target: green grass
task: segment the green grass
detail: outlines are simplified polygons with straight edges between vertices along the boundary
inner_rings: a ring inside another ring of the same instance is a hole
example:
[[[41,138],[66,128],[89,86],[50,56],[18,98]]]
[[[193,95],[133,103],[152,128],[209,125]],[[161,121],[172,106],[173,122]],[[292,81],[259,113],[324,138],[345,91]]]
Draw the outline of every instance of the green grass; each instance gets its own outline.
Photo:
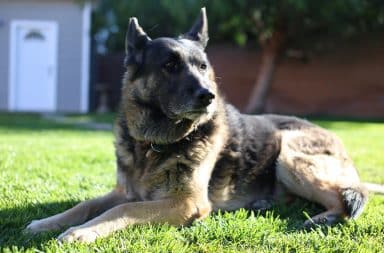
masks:
[[[375,195],[371,197],[365,211],[358,220],[328,228],[317,229],[307,232],[299,229],[307,214],[312,215],[319,211],[320,207],[300,199],[289,206],[275,206],[272,211],[262,214],[253,213],[242,210],[232,213],[221,213],[213,215],[201,222],[196,222],[191,227],[177,228],[165,225],[161,226],[147,225],[133,226],[89,245],[79,244],[58,244],[54,239],[60,232],[54,232],[33,236],[23,234],[22,230],[31,220],[46,217],[65,210],[82,200],[100,195],[110,190],[114,184],[115,164],[113,146],[113,137],[111,132],[87,130],[67,125],[54,124],[35,115],[20,115],[0,114],[0,249],[5,252],[17,252],[21,251],[34,252],[172,252],[384,252],[384,196]],[[337,133],[344,141],[359,170],[361,177],[366,181],[384,183],[384,124],[380,123],[316,120],[315,122]],[[93,116],[85,116],[86,120],[96,118]],[[109,117],[101,117],[102,122]]]

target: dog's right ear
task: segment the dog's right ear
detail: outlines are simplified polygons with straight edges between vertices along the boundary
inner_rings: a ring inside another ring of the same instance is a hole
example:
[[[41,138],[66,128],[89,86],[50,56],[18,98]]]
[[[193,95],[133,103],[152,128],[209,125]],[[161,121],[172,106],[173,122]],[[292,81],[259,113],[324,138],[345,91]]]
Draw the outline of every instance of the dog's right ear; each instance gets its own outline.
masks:
[[[129,19],[129,21],[128,28],[126,36],[125,44],[126,58],[126,65],[130,63],[140,63],[142,60],[142,54],[143,50],[147,43],[151,40],[138,23],[136,16]]]
[[[208,23],[207,19],[206,10],[204,6],[201,10],[199,15],[197,19],[192,27],[189,32],[187,32],[184,36],[185,38],[198,42],[201,46],[204,49],[207,45],[209,39],[208,34]]]

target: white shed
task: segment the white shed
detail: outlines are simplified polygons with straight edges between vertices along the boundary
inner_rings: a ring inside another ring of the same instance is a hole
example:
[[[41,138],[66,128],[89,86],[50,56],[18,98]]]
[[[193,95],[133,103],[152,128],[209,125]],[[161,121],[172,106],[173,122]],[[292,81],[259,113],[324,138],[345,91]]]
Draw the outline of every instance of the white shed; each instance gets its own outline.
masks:
[[[89,103],[90,34],[91,5],[88,1],[81,5],[78,1],[68,0],[0,0],[0,111],[42,112],[71,112],[82,113],[88,111]]]

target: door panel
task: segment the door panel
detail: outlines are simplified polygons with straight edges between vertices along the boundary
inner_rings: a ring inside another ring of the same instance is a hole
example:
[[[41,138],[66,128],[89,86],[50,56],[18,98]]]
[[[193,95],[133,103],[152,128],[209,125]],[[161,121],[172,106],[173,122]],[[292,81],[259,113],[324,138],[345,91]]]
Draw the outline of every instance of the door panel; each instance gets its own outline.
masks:
[[[19,111],[55,111],[56,107],[56,71],[57,66],[56,62],[57,38],[57,26],[52,22],[20,22],[14,26],[13,32],[15,33],[14,54],[14,81],[13,85],[14,103],[14,110]]]

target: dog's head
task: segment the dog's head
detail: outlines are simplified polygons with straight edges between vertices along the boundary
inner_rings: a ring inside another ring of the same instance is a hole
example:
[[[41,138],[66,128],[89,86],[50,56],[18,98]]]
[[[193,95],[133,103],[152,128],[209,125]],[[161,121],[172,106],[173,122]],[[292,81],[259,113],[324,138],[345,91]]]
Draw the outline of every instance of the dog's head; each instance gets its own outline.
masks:
[[[206,13],[203,7],[197,20],[190,30],[185,34],[177,38],[164,38],[150,39],[149,37],[139,25],[136,18],[130,18],[128,30],[126,38],[126,55],[125,64],[127,68],[123,90],[123,102],[128,97],[143,105],[149,105],[156,108],[156,109],[170,119],[177,121],[183,120],[200,121],[205,121],[214,115],[217,105],[217,90],[214,78],[214,74],[210,64],[204,51],[208,41],[208,27]]]

